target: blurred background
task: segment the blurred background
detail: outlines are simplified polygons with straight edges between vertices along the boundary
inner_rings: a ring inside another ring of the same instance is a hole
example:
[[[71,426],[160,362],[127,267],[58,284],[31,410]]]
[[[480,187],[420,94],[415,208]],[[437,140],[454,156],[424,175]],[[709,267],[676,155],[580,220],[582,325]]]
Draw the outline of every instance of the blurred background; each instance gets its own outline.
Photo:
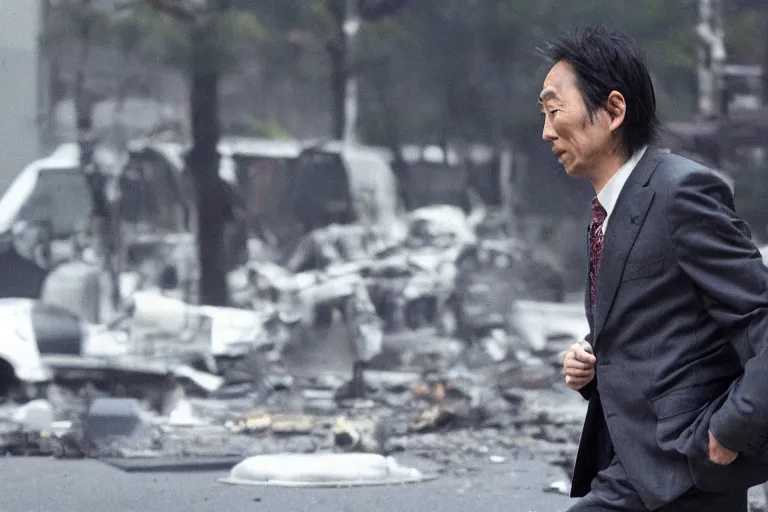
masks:
[[[768,4],[759,0],[730,0],[535,2],[504,0],[355,0],[135,0],[2,0],[0,48],[2,102],[0,120],[0,190],[4,190],[27,164],[68,142],[108,149],[119,158],[138,140],[169,141],[198,148],[193,164],[211,167],[209,153],[220,137],[259,138],[264,151],[293,151],[284,144],[268,148],[263,140],[306,142],[346,140],[386,150],[404,201],[420,205],[432,202],[468,204],[467,189],[486,204],[504,207],[530,242],[541,242],[554,251],[565,269],[565,288],[576,292],[582,284],[583,232],[589,191],[583,183],[567,179],[540,138],[541,129],[535,99],[546,69],[535,50],[551,37],[578,24],[605,24],[634,36],[647,48],[665,130],[663,145],[721,169],[734,179],[739,210],[751,223],[756,239],[765,240],[766,122],[763,108],[768,89],[763,68],[768,57]],[[255,196],[273,196],[240,178],[237,195],[251,214],[270,205],[257,205]],[[422,163],[444,168],[414,171]]]
[[[758,246],[768,243],[768,1],[755,0],[0,0],[0,403],[0,453],[94,454],[93,447],[111,435],[137,436],[139,420],[124,396],[140,400],[166,430],[141,448],[174,453],[205,442],[193,427],[216,425],[225,441],[212,443],[209,453],[236,444],[234,453],[342,449],[384,452],[383,438],[430,453],[452,470],[464,464],[453,459],[532,451],[569,472],[586,404],[563,385],[559,358],[565,348],[588,333],[584,307],[589,184],[568,178],[541,137],[542,125],[537,100],[548,65],[536,53],[551,38],[578,25],[602,24],[633,36],[647,49],[664,129],[658,145],[714,168],[733,187],[738,212],[748,220]],[[374,427],[328,422],[334,415],[384,418]],[[77,437],[50,448],[50,430]],[[122,414],[137,421],[113,421],[110,428],[93,426]],[[476,441],[458,432],[479,427]],[[384,437],[380,424],[397,431]]]

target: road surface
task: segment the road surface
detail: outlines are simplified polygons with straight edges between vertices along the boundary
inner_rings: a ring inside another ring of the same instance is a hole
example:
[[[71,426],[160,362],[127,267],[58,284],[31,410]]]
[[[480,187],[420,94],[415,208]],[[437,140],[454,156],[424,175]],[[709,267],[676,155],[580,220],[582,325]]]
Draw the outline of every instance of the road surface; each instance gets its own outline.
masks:
[[[417,512],[556,512],[567,508],[571,500],[565,496],[542,491],[552,482],[563,479],[563,471],[537,461],[510,461],[498,464],[489,463],[478,472],[465,477],[443,476],[431,482],[387,487],[364,487],[340,489],[309,489],[232,486],[220,483],[216,479],[226,476],[226,472],[150,473],[127,473],[95,460],[63,461],[45,458],[20,458],[0,457],[0,477],[3,481],[0,496],[0,512],[209,512],[213,510],[246,511],[316,512],[321,511],[346,512],[412,511]],[[429,470],[428,462],[397,458],[400,462],[425,470]]]

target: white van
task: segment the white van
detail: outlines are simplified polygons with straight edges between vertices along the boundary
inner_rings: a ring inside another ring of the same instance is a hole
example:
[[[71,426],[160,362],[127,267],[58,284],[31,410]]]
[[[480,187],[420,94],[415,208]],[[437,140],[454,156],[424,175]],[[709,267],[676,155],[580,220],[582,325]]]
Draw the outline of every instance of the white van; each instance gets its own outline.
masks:
[[[76,143],[60,145],[50,156],[34,161],[25,167],[15,178],[6,192],[0,199],[0,233],[10,233],[16,223],[25,222],[50,226],[52,238],[68,238],[86,225],[92,208],[92,200],[86,180],[79,168],[79,148]]]
[[[362,146],[347,146],[337,141],[307,147],[298,159],[295,198],[296,213],[303,224],[304,232],[334,224],[360,223],[366,225],[378,225],[390,227],[394,236],[402,236],[404,230],[403,219],[404,210],[402,201],[399,195],[397,179],[389,163],[389,156],[385,150]]]

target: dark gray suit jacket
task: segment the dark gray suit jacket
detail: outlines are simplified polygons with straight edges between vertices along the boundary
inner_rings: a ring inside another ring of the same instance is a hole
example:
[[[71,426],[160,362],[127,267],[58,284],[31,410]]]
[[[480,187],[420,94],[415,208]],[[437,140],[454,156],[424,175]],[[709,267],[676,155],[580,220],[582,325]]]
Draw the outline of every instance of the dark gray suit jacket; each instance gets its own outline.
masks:
[[[708,492],[747,487],[768,480],[768,447],[765,442],[768,431],[768,274],[746,224],[735,214],[732,194],[728,186],[710,170],[681,157],[649,148],[626,182],[607,226],[593,317],[589,312],[590,336],[597,360],[596,377],[581,393],[590,400],[573,477],[572,496],[585,496],[597,472],[607,466],[614,451],[643,502],[653,510],[679,497],[694,485]],[[708,459],[708,429],[727,447],[741,453],[730,466],[716,466]]]

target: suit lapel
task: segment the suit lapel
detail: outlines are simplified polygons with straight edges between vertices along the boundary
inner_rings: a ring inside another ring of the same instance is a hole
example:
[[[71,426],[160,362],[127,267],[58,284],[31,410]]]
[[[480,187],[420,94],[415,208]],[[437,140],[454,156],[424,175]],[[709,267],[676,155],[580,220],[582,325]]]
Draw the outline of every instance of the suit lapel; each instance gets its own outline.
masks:
[[[609,220],[604,239],[603,254],[598,275],[596,304],[594,314],[594,333],[593,340],[596,342],[613,305],[629,253],[645,220],[647,213],[655,194],[647,185],[649,180],[662,158],[662,152],[649,149],[633,171],[624,186]]]

